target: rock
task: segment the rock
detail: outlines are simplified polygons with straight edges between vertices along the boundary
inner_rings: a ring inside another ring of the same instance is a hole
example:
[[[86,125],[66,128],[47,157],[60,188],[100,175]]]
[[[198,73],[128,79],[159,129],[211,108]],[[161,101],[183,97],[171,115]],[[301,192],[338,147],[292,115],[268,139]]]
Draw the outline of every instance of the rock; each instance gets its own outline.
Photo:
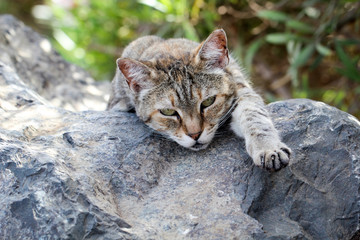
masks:
[[[133,113],[97,111],[92,110],[76,112],[65,109],[68,100],[75,110],[78,103],[91,96],[70,73],[64,73],[55,66],[50,72],[45,67],[32,72],[32,67],[43,62],[37,57],[30,63],[26,62],[20,71],[16,57],[20,52],[3,42],[6,31],[13,32],[22,37],[22,47],[39,53],[41,38],[10,16],[1,16],[0,21],[0,49],[9,49],[4,53],[0,51],[0,236],[5,239],[350,239],[359,235],[356,231],[359,227],[360,123],[353,116],[322,103],[304,99],[298,99],[273,103],[268,106],[271,115],[284,140],[293,150],[294,156],[290,165],[278,172],[270,173],[254,166],[244,147],[244,141],[236,137],[225,126],[207,150],[195,152],[186,149],[153,133]],[[65,79],[67,85],[76,90],[65,100],[54,89]],[[86,73],[62,60],[52,49],[45,57],[66,64],[67,68]],[[104,87],[107,83],[86,82],[86,86],[91,88]],[[105,104],[104,98],[93,98],[101,104]],[[50,79],[46,89],[40,82]],[[41,78],[50,73],[50,78]]]
[[[305,239],[349,239],[358,227],[359,222],[358,215],[359,178],[360,142],[360,123],[355,117],[322,103],[306,100],[290,100],[292,101],[278,102],[270,105],[269,109],[278,129],[281,129],[283,139],[294,149],[295,157],[290,167],[278,175],[274,174],[266,179],[266,190],[259,195],[249,208],[248,213],[262,224],[268,236],[273,236],[278,239],[282,236],[287,236],[288,231],[292,229]]]
[[[106,106],[106,100],[109,96],[110,83],[106,82],[98,83],[93,80],[87,72],[80,68],[65,61],[52,47],[49,41],[30,29],[10,15],[2,15],[0,18],[0,61],[10,66],[27,85],[32,90],[39,94],[55,106],[71,110],[103,110]]]

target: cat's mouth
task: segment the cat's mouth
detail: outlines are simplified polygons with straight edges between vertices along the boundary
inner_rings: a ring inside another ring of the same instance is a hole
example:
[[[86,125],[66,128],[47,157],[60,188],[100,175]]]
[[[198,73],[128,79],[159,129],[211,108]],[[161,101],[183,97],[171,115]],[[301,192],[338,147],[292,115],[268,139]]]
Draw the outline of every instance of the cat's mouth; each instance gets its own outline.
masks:
[[[204,144],[196,142],[193,146],[189,147],[191,150],[196,151],[202,150],[206,148],[208,148],[206,147],[210,144],[208,143],[206,143]]]

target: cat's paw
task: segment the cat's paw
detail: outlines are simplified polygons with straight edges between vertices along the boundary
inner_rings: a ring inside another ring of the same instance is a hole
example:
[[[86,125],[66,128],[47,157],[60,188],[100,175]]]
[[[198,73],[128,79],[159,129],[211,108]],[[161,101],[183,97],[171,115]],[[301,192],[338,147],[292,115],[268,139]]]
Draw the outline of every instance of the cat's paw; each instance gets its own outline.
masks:
[[[254,153],[253,158],[255,165],[266,169],[270,171],[277,171],[285,167],[289,164],[291,153],[291,149],[281,142],[277,143],[279,144],[275,144],[272,146],[264,146],[263,148],[259,149]]]

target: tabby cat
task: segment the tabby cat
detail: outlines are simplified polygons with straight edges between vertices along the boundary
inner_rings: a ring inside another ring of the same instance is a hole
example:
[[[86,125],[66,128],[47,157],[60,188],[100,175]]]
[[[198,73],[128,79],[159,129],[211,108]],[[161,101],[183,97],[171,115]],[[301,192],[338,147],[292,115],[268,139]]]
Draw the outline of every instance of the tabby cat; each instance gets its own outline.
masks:
[[[112,83],[112,91],[107,109],[126,111],[135,109],[137,115],[150,127],[175,141],[184,147],[193,150],[205,149],[211,141],[220,125],[226,120],[228,116],[232,116],[231,125],[232,130],[238,135],[245,138],[247,151],[256,165],[269,170],[278,170],[289,164],[291,150],[281,140],[264,106],[262,98],[254,92],[247,78],[235,60],[228,53],[226,33],[221,29],[217,29],[201,44],[185,39],[171,39],[165,40],[155,36],[145,36],[134,41],[126,47],[121,57],[117,61],[117,71]]]

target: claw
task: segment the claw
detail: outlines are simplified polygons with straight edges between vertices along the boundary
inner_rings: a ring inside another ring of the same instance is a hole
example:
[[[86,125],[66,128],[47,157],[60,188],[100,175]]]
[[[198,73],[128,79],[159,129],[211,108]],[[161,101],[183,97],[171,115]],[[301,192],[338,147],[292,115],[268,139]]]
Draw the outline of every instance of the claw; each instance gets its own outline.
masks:
[[[265,168],[265,156],[263,155],[261,155],[260,158],[262,168]]]
[[[290,154],[290,151],[286,148],[281,148],[281,150],[287,154],[290,159],[291,152]]]
[[[276,159],[272,158],[273,169],[277,170],[276,169],[275,160]]]
[[[280,164],[280,168],[279,169],[283,168],[284,167],[288,165],[284,163],[281,161],[281,157],[279,152],[278,155],[278,156]]]
[[[276,169],[274,170],[278,169],[276,167],[276,156],[277,155],[273,154],[271,156],[272,165],[272,169]]]

